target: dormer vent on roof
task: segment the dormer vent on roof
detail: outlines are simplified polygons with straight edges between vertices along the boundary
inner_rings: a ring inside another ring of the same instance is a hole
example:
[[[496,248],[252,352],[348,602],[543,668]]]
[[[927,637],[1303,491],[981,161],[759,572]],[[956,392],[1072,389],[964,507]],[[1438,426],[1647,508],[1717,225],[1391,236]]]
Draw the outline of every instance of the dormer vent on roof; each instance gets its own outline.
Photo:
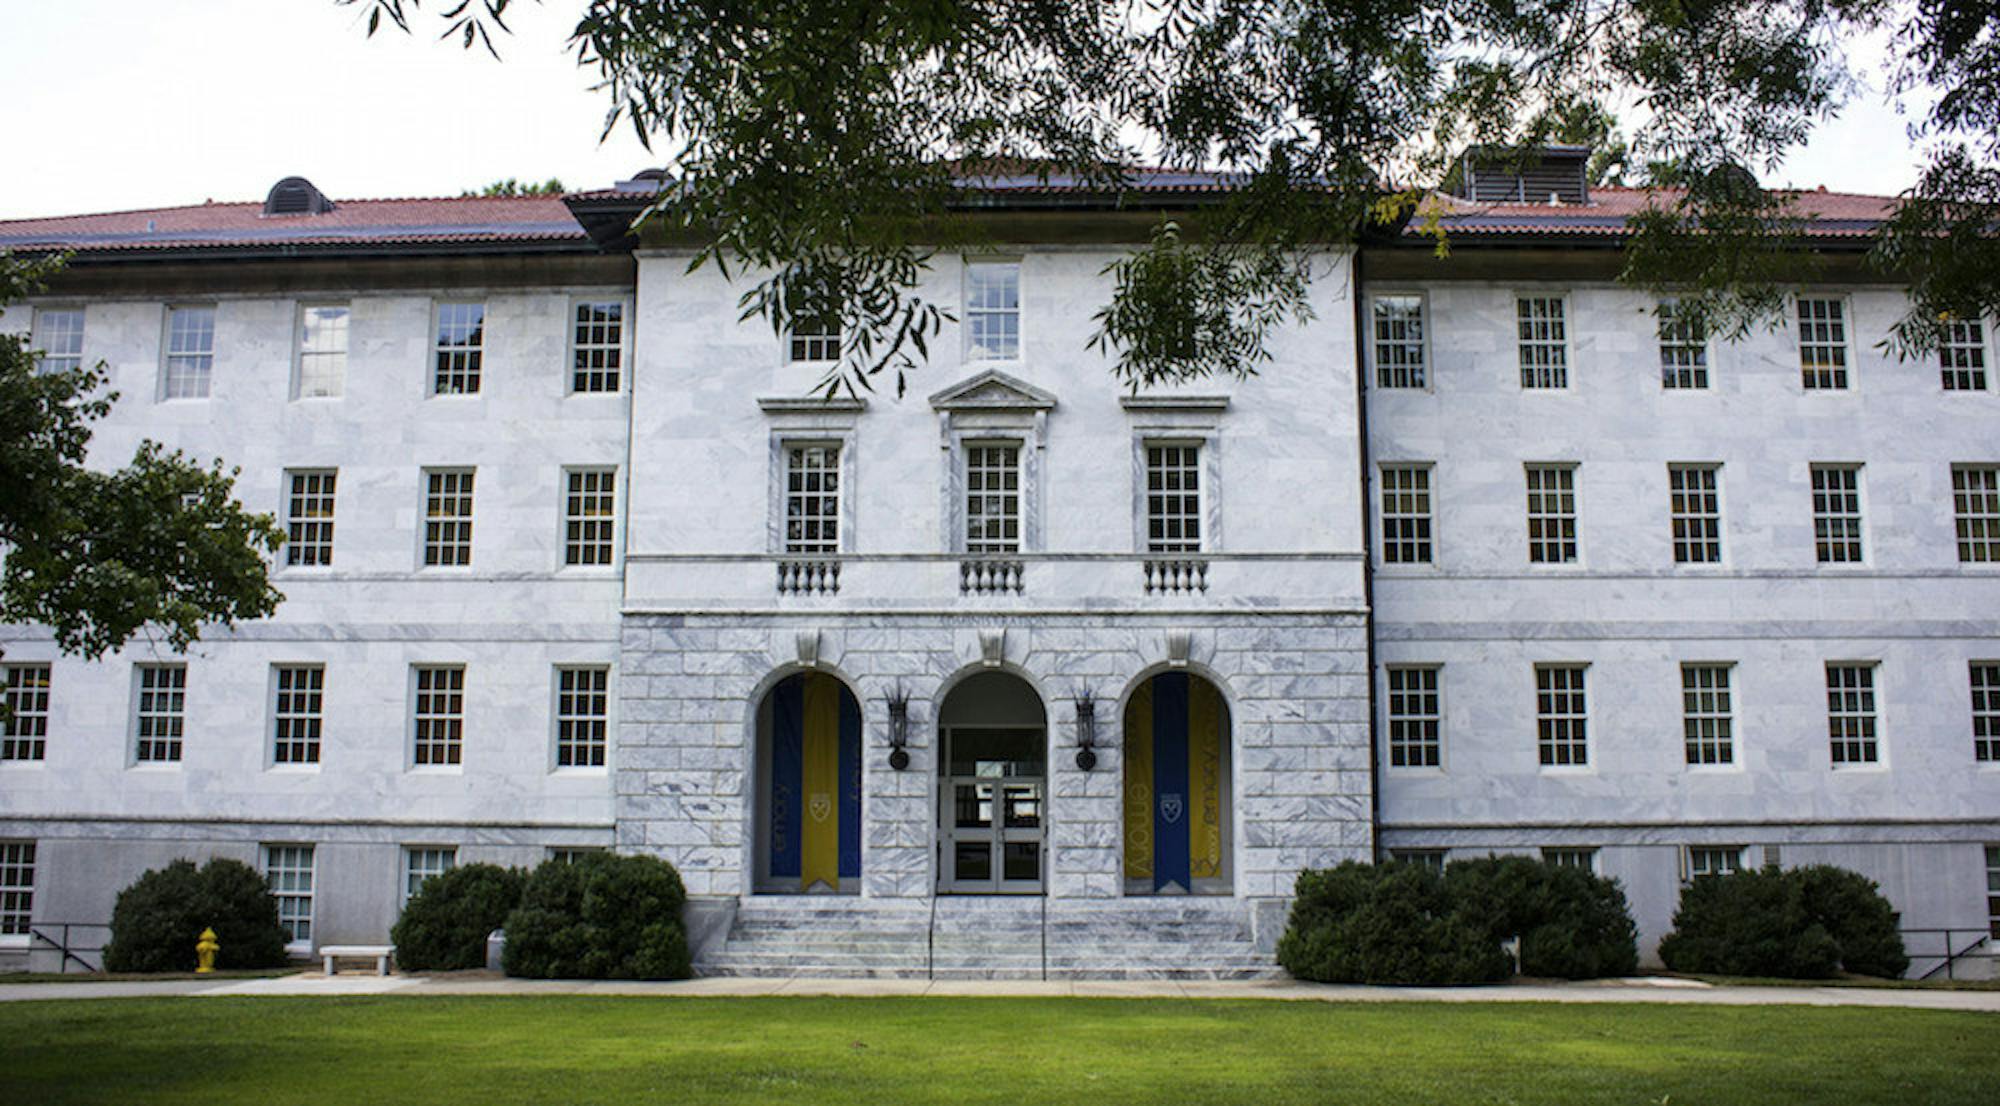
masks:
[[[1584,204],[1588,202],[1588,164],[1591,152],[1588,146],[1550,146],[1528,149],[1486,147],[1469,150],[1461,160],[1458,185],[1454,192],[1459,198],[1486,203]]]
[[[318,215],[334,210],[334,203],[306,178],[294,176],[282,179],[270,189],[265,201],[262,214],[268,216]]]

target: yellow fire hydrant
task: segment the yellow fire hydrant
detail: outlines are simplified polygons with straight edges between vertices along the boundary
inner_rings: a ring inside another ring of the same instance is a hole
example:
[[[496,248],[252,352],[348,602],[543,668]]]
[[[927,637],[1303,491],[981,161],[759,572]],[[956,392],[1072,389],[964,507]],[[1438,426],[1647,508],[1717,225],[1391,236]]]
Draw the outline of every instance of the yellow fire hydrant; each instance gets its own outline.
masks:
[[[220,946],[213,928],[205,928],[196,945],[198,965],[196,970],[198,974],[213,973],[215,958]]]

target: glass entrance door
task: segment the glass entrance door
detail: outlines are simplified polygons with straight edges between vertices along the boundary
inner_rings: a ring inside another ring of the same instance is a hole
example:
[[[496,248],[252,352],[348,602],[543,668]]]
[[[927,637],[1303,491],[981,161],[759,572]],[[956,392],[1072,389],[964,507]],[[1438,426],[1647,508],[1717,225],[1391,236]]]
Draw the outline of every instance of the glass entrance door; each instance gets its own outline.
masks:
[[[953,725],[945,730],[945,769],[940,778],[941,891],[952,893],[1039,893],[1044,889],[1045,733],[1041,729]]]

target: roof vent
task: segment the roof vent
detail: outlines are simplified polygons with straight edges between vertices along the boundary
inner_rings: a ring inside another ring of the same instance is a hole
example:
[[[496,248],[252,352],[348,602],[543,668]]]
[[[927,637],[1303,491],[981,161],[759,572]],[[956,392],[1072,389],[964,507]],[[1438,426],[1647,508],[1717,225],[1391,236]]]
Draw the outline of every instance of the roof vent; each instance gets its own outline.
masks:
[[[1467,151],[1462,160],[1455,193],[1459,198],[1485,203],[1524,203],[1577,204],[1588,203],[1588,164],[1591,150],[1586,146],[1548,146],[1529,149],[1494,147],[1480,147]]]
[[[281,180],[271,188],[264,203],[263,216],[321,215],[334,209],[334,203],[308,180],[302,177],[288,177]]]

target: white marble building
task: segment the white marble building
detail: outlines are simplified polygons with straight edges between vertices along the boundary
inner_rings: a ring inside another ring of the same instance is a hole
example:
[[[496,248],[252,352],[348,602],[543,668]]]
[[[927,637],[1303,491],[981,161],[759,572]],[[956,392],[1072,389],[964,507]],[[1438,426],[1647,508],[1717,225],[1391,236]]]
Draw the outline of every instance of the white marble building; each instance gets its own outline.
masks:
[[[1911,927],[1986,931],[1988,868],[2000,864],[2000,691],[1974,702],[2000,655],[1993,560],[1960,561],[1960,524],[1996,541],[1979,488],[1999,461],[1994,382],[1945,391],[1937,364],[1894,363],[1874,349],[1901,298],[1857,280],[1831,232],[1825,282],[1802,291],[1841,305],[1847,387],[1805,390],[1795,328],[1701,348],[1706,387],[1665,389],[1650,303],[1613,285],[1621,192],[1565,204],[1461,207],[1452,259],[1392,238],[1319,258],[1313,320],[1280,335],[1261,375],[1167,394],[1123,395],[1085,339],[1109,287],[1101,270],[1163,210],[1204,202],[1214,182],[1153,175],[1122,211],[1091,195],[987,181],[993,246],[935,260],[925,291],[958,313],[903,399],[811,400],[820,343],[736,320],[738,289],[673,245],[624,236],[650,185],[556,199],[335,202],[297,191],[299,215],[246,204],[0,224],[0,247],[79,250],[61,285],[0,319],[48,349],[106,363],[122,398],[97,432],[92,461],[115,465],[145,436],[242,466],[241,496],[295,529],[275,576],[289,598],[272,620],[214,634],[184,659],[140,644],[96,664],[64,659],[34,627],[0,629],[16,716],[0,773],[0,961],[55,967],[54,941],[94,947],[118,887],[173,856],[233,855],[270,870],[300,945],[381,939],[411,882],[449,862],[535,863],[555,850],[613,847],[672,859],[693,895],[697,964],[707,970],[1050,975],[1265,972],[1297,870],[1356,857],[1554,850],[1624,881],[1650,949],[1691,865],[1835,860],[1880,879]],[[1836,508],[1851,477],[1861,512],[1859,560],[1822,565],[1815,557],[1813,466]],[[1854,704],[1850,763],[1831,763],[1826,668],[1869,688]],[[1697,494],[1714,481],[1718,520],[1685,519],[1677,564],[1668,467]],[[1530,562],[1526,480],[1548,488],[1546,562]],[[1682,674],[1708,682],[1691,766]],[[1523,297],[1544,340],[1519,348]]]

